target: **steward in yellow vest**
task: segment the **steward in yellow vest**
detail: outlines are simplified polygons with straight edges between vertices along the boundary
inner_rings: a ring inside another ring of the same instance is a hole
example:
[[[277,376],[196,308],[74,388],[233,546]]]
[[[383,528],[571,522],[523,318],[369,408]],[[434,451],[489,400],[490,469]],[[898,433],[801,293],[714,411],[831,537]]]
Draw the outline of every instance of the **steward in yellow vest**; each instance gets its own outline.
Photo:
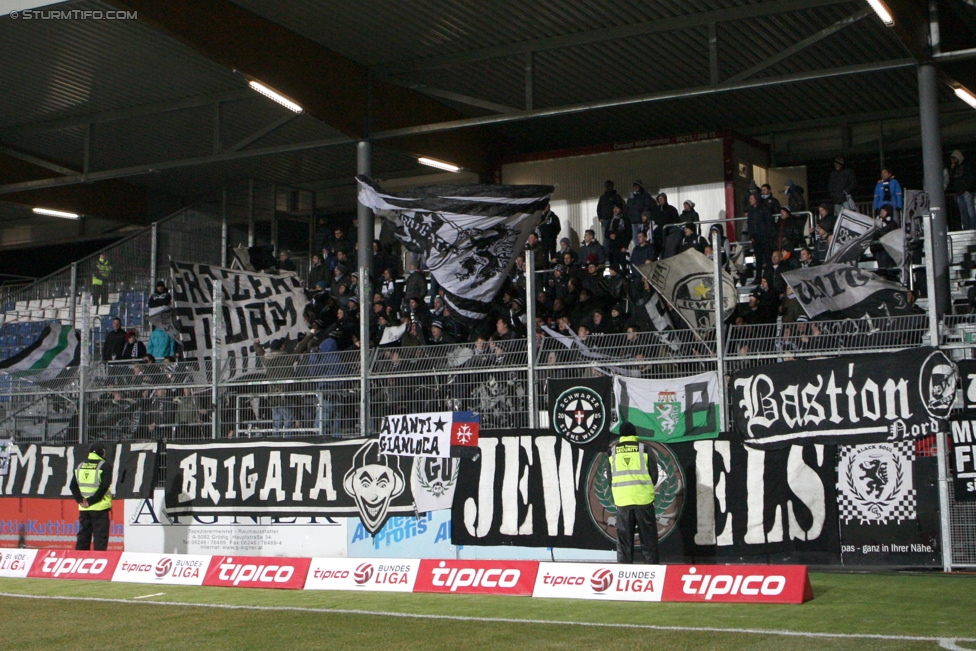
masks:
[[[650,445],[638,440],[634,426],[629,423],[622,423],[620,430],[620,437],[608,448],[611,491],[616,509],[617,563],[632,564],[634,560],[634,539],[635,529],[639,531],[643,559],[646,564],[658,564],[658,542],[656,517],[654,503],[658,472],[657,457]]]
[[[105,444],[95,442],[90,445],[87,459],[77,464],[70,486],[71,492],[79,506],[79,526],[76,545],[76,550],[89,550],[94,538],[94,550],[103,551],[107,549],[109,536],[110,514],[112,503],[111,487],[113,468],[105,459]]]

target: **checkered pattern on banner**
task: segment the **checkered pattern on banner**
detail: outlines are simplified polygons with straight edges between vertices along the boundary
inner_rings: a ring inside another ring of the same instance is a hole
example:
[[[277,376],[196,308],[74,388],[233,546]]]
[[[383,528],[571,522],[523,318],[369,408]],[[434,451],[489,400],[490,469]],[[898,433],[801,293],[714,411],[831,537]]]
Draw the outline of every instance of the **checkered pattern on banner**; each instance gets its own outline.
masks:
[[[913,441],[898,441],[889,443],[839,447],[838,464],[838,489],[837,493],[839,517],[845,525],[855,520],[861,524],[897,524],[917,518],[917,502],[912,473],[915,446]],[[873,496],[856,481],[864,477],[851,477],[852,466],[871,458],[871,451],[884,462],[890,459],[891,463],[885,463],[885,468],[888,473],[887,482],[894,482],[894,489],[887,493],[883,490]]]

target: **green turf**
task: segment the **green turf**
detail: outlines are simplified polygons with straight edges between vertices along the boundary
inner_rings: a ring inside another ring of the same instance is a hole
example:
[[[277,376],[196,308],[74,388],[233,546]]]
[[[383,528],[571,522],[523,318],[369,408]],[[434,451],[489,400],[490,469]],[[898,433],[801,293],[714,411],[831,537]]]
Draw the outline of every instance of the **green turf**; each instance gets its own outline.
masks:
[[[224,610],[153,605],[136,601],[130,604],[71,601],[48,601],[0,597],[1,648],[31,649],[92,648],[89,632],[96,634],[96,648],[209,649],[459,649],[705,649],[938,649],[937,643],[926,641],[804,638],[757,634],[584,627],[527,623],[456,621],[313,612]],[[801,606],[706,604],[649,604],[476,596],[230,589],[0,578],[0,593],[98,597],[124,599],[161,592],[166,594],[145,600],[327,609],[345,609],[480,617],[658,625],[663,626],[740,628],[835,633],[854,633],[976,639],[976,577],[935,575],[856,574],[813,574],[814,600]],[[964,642],[959,646],[976,649],[976,642]]]

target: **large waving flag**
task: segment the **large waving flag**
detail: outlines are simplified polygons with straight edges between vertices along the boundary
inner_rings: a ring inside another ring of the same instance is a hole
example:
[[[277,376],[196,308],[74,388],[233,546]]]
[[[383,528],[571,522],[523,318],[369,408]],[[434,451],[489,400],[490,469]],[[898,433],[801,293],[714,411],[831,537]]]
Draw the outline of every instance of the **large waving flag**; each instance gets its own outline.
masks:
[[[34,381],[46,381],[54,379],[68,366],[75,366],[79,364],[80,349],[78,332],[74,328],[58,323],[52,323],[44,328],[39,338],[18,354],[0,362],[0,373],[8,373],[25,380]]]
[[[426,255],[426,265],[441,287],[446,290],[448,303],[457,314],[470,319],[479,319],[487,314],[489,305],[498,293],[554,190],[553,186],[533,185],[437,185],[417,188],[395,195],[385,193],[368,177],[359,175],[359,202],[377,212],[390,211],[395,215],[396,236],[408,250]]]

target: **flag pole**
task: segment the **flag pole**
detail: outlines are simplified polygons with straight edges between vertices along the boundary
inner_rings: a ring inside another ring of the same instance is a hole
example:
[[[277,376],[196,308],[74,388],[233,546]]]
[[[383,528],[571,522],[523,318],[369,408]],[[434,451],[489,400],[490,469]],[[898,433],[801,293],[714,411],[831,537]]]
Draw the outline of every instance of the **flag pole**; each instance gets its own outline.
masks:
[[[724,324],[724,294],[723,272],[721,260],[720,247],[721,242],[719,233],[713,229],[711,243],[713,254],[714,287],[715,323],[715,341],[717,368],[719,383],[719,420],[721,431],[728,431],[726,409],[726,382],[724,336],[723,328]]]

